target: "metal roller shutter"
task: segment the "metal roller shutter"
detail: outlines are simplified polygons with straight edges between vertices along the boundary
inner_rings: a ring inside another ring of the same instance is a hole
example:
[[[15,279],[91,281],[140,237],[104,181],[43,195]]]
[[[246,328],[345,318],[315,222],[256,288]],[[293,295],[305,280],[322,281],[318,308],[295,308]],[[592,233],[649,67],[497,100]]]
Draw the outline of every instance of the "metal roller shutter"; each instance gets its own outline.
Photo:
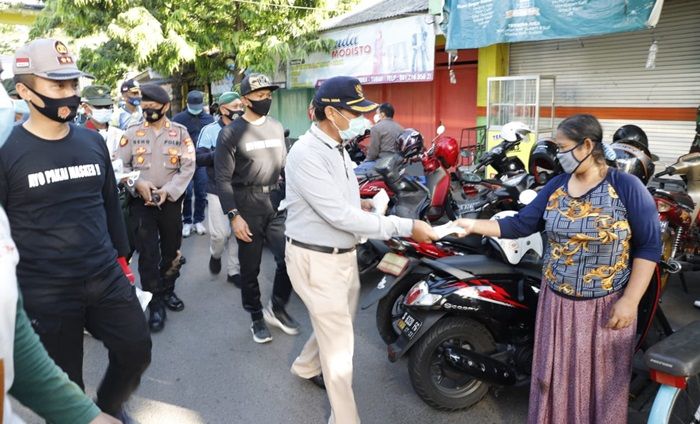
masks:
[[[666,0],[658,27],[653,30],[586,38],[579,40],[559,40],[512,44],[510,51],[510,75],[544,74],[556,76],[557,106],[624,108],[696,108],[700,101],[700,3],[696,0]],[[651,109],[645,120],[601,119],[608,140],[619,125],[634,123],[645,129],[649,137],[652,150],[660,156],[661,162],[670,163],[680,154],[687,153],[695,132],[695,122],[674,120],[654,121],[654,113]],[[659,43],[655,70],[645,70],[649,48],[653,38]]]

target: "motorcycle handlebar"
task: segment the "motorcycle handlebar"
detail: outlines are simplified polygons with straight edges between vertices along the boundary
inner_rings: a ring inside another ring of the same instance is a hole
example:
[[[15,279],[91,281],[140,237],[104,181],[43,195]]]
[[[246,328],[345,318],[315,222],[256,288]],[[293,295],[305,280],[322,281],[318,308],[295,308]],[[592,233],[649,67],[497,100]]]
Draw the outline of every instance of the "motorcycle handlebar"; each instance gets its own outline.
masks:
[[[663,171],[659,173],[655,174],[656,179],[657,178],[668,175],[672,175],[673,169],[672,167],[668,167]]]

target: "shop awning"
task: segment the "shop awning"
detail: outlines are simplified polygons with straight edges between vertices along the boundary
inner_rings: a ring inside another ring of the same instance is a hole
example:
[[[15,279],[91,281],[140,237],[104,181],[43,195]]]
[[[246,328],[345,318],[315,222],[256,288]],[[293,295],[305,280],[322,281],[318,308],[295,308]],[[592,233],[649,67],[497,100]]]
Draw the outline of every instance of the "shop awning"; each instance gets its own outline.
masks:
[[[447,50],[478,48],[494,44],[555,39],[576,38],[639,30],[657,26],[664,0],[446,0],[446,8],[449,12],[447,28]]]

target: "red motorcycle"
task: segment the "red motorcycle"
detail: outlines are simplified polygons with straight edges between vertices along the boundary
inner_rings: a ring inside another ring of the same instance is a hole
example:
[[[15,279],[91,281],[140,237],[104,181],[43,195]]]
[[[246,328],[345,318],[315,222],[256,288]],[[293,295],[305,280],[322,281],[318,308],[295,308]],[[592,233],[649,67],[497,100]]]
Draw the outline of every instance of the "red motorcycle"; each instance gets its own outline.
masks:
[[[404,160],[399,164],[402,173],[409,164],[421,162],[425,176],[424,185],[428,190],[430,204],[421,218],[434,222],[446,215],[451,220],[456,218],[455,203],[452,197],[450,187],[451,179],[449,170],[457,165],[460,153],[457,140],[451,137],[443,135],[445,127],[441,126],[437,130],[438,135],[432,140],[431,147],[426,151],[412,149],[408,152],[401,152]],[[387,192],[393,204],[395,200],[396,194],[375,171],[365,175],[358,176],[361,197],[367,199],[372,198],[383,189]],[[418,134],[416,130],[408,129],[401,135],[409,133]],[[420,177],[413,177],[421,181]]]

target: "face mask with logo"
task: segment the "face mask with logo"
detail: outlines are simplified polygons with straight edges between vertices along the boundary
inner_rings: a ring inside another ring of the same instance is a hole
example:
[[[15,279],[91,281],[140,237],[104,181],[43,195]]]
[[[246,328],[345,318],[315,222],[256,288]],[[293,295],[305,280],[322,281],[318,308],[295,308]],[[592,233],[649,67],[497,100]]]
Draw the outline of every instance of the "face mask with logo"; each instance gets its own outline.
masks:
[[[91,118],[97,122],[101,124],[105,124],[109,122],[112,116],[112,110],[109,108],[102,108],[100,109],[93,109],[91,113]]]
[[[43,107],[39,107],[36,103],[31,102],[38,112],[50,119],[57,122],[63,123],[72,121],[76,116],[81,103],[81,98],[76,95],[58,99],[47,97],[37,92],[29,86],[26,86],[30,91],[36,95],[43,101],[44,105]]]
[[[580,166],[591,154],[590,152],[583,160],[579,161],[574,155],[574,150],[575,150],[582,145],[578,143],[575,147],[564,152],[557,153],[557,158],[561,166],[563,171],[568,174],[573,174]]]
[[[0,87],[0,148],[3,145],[11,133],[14,126],[15,116],[15,105],[3,87]]]
[[[190,114],[194,115],[198,115],[202,113],[203,109],[204,108],[198,107],[200,108],[193,108],[189,106],[187,106],[187,109]]]
[[[152,123],[157,121],[161,119],[163,117],[164,113],[163,111],[165,106],[162,107],[158,109],[154,108],[151,108],[143,109],[143,113],[144,119],[148,122]]]
[[[140,97],[129,97],[127,100],[127,102],[133,106],[139,106],[141,103],[142,98]]]
[[[338,129],[341,139],[345,142],[349,141],[359,136],[364,134],[369,128],[369,121],[361,115],[352,119],[347,118],[339,112],[338,112],[344,119],[348,121],[349,127],[344,130],[340,130],[338,126],[332,121],[333,125]]]
[[[269,99],[257,100],[248,99],[251,103],[250,109],[258,115],[262,116],[266,116],[269,112],[272,103],[272,99],[270,97]]]
[[[234,120],[238,118],[244,114],[244,111],[242,110],[238,110],[234,111],[228,111],[224,114],[228,119],[233,121]]]

